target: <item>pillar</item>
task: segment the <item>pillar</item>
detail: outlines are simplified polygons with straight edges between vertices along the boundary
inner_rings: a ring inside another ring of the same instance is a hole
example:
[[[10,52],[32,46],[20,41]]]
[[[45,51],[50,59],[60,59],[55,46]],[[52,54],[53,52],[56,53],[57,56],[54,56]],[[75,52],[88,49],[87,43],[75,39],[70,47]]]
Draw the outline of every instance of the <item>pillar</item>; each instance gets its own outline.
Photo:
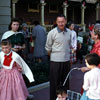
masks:
[[[81,23],[83,30],[84,33],[86,29],[85,30],[85,25],[84,20],[85,10],[86,8],[84,4],[82,4],[81,9]]]
[[[67,10],[68,6],[67,2],[63,2],[63,13],[66,18],[67,18]]]
[[[40,6],[41,10],[41,25],[45,26],[43,25],[45,25],[44,22],[44,6],[47,4],[43,1],[45,0],[40,0],[40,4],[41,8]]]
[[[96,6],[96,20],[98,20],[99,14],[99,2]]]
[[[12,17],[15,18],[16,16],[16,10],[15,7],[16,9],[15,4],[19,1],[17,0],[12,0]]]

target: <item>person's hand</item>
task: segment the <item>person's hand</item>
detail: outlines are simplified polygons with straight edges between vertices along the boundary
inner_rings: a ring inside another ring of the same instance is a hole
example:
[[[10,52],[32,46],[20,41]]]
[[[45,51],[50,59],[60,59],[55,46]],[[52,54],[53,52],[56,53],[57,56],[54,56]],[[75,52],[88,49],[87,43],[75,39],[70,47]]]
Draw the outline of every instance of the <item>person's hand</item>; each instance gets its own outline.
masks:
[[[72,53],[75,53],[76,51],[76,49],[72,49]]]
[[[51,52],[49,50],[48,55],[49,57],[51,53]]]
[[[85,72],[91,70],[87,67],[83,67],[79,69],[83,72]]]
[[[20,50],[17,48],[12,48],[13,51],[18,52]]]

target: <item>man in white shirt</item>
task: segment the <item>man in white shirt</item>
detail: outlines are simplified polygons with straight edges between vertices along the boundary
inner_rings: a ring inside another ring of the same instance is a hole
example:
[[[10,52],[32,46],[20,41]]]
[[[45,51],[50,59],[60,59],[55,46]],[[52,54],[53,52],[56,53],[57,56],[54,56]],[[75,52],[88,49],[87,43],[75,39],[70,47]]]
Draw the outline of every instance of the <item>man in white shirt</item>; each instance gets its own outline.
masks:
[[[55,100],[56,98],[56,88],[60,85],[62,85],[64,81],[66,76],[70,69],[70,53],[71,37],[71,33],[69,29],[66,29],[66,19],[64,15],[59,15],[56,20],[57,26],[58,27],[56,27],[49,32],[47,38],[46,45],[45,47],[47,51],[50,56],[50,100]],[[66,85],[65,83],[65,86],[66,90],[69,89],[69,80]]]
[[[68,24],[68,28],[70,29],[71,33],[71,39],[72,41],[70,55],[71,53],[71,58],[70,56],[71,60],[70,59],[71,63],[71,64],[76,62],[76,57],[77,43],[77,36],[75,31],[74,30],[74,22],[73,21],[69,21]]]

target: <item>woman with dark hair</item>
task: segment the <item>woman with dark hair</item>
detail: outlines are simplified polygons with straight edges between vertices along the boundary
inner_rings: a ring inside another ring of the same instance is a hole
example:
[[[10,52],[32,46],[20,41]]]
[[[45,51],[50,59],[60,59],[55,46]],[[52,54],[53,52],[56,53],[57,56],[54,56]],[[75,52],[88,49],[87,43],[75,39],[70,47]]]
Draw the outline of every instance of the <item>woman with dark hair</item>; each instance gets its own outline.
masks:
[[[20,22],[18,18],[13,18],[11,22],[8,27],[8,30],[11,30],[15,32],[18,31],[20,31]],[[15,23],[14,24],[14,22],[15,22]],[[15,26],[17,27],[14,27]]]
[[[20,24],[19,20],[16,18],[12,19],[12,20],[9,26],[9,31],[5,32],[3,35],[1,40],[8,39],[12,40],[11,41],[12,46],[12,50],[16,52],[20,55],[22,56],[22,50],[25,49],[25,44],[24,37],[22,33],[23,32],[19,32]]]

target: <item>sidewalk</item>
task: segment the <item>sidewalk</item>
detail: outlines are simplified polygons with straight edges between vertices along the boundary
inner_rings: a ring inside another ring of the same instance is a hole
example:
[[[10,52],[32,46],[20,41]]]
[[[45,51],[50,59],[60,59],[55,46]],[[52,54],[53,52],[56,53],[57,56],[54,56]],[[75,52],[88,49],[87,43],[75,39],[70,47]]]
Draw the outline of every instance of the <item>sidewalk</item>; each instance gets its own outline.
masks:
[[[80,93],[81,92],[82,82],[83,81],[83,75],[85,74],[82,72],[78,70],[75,70],[71,72],[69,79],[70,79],[70,90],[75,91],[75,92],[79,92]],[[32,92],[31,92],[35,96],[34,100],[51,100],[49,99],[50,97],[49,97],[49,83],[47,87],[44,87],[44,88],[38,89]],[[72,68],[75,68],[75,67],[82,67],[86,65],[83,63],[84,64],[76,63],[76,64],[72,65]],[[34,89],[33,90],[34,90]]]

